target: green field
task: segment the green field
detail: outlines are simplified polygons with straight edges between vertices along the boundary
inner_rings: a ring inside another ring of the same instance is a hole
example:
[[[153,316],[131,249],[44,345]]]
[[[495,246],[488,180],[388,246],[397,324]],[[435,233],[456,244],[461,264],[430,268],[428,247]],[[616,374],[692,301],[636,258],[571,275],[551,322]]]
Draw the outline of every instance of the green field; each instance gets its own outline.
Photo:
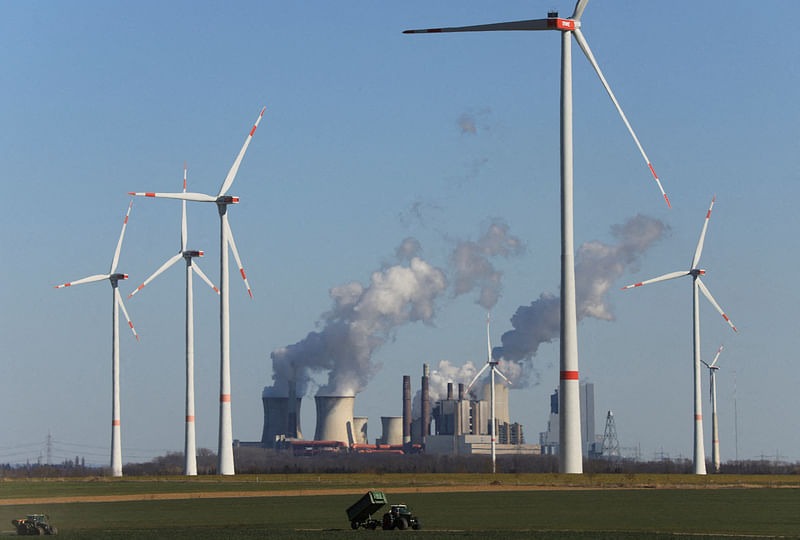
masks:
[[[139,478],[0,482],[0,532],[12,534],[11,519],[35,512],[49,513],[62,538],[266,538],[345,538],[402,534],[404,538],[677,538],[699,535],[800,537],[800,490],[795,476],[722,477],[711,475],[701,478],[689,475],[496,475],[352,475],[254,476],[147,479]],[[407,502],[420,517],[423,531],[351,531],[344,510],[359,497],[351,494],[274,496],[292,490],[365,490],[369,488],[384,489],[391,502]],[[195,494],[212,492],[247,493],[249,497],[129,501],[13,504],[18,498],[91,497],[177,493]],[[490,486],[493,482],[507,489],[541,486],[554,489],[527,491],[417,493],[413,491],[424,486],[438,486],[442,489],[469,489]]]

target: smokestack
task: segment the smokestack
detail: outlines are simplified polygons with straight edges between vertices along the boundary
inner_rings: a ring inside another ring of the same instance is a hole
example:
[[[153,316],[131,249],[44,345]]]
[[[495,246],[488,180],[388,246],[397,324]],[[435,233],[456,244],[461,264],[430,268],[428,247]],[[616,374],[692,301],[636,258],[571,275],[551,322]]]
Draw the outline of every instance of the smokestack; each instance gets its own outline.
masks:
[[[422,439],[423,442],[428,435],[430,435],[430,419],[431,413],[429,397],[429,364],[423,364],[423,375],[421,381],[421,389],[422,395],[421,399]]]
[[[317,415],[317,421],[314,440],[321,441],[339,441],[350,444],[354,434],[353,416],[354,402],[354,396],[315,396]]]
[[[411,442],[411,424],[412,420],[411,395],[411,389],[410,376],[406,375],[403,378],[403,414],[402,418],[403,422],[402,430],[403,444],[407,444]]]
[[[447,386],[447,400],[453,400],[453,383],[448,381]]]
[[[402,417],[388,417],[382,416],[381,419],[383,432],[381,438],[382,444],[394,445],[398,445],[402,444]]]
[[[301,438],[298,417],[299,404],[296,395],[296,378],[294,375],[294,368],[292,371],[292,379],[288,381],[288,403],[287,426],[287,431],[286,436],[290,438]]]
[[[465,398],[465,387],[464,383],[459,383],[458,388],[458,400],[462,402]]]

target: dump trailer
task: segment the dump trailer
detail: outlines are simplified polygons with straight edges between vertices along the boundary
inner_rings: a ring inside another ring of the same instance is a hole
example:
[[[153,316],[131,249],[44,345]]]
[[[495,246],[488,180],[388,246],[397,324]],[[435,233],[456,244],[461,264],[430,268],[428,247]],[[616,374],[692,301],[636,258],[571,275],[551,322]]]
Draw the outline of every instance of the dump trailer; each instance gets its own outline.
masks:
[[[372,518],[372,515],[383,507],[387,503],[385,494],[381,491],[375,490],[368,491],[368,492],[346,510],[347,516],[350,521],[352,529],[358,529],[360,526],[368,529],[375,529],[381,522]]]

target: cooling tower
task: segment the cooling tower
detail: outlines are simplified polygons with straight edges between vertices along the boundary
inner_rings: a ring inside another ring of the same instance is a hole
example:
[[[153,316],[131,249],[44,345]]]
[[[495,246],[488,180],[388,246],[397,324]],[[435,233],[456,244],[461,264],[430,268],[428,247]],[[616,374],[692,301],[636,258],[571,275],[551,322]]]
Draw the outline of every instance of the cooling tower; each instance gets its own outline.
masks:
[[[368,422],[368,417],[353,417],[353,424],[354,444],[368,444],[368,436],[367,432]]]
[[[411,397],[410,376],[403,376],[403,444],[407,444],[411,442],[411,430],[412,416]]]
[[[402,424],[402,417],[390,417],[382,416],[381,419],[383,432],[381,439],[382,444],[395,445],[403,445]]]
[[[299,422],[299,414],[296,428],[296,432],[290,430],[289,419],[289,399],[286,397],[271,397],[262,395],[262,399],[264,411],[264,419],[261,443],[270,446],[274,444],[276,436],[283,435],[289,438],[301,438]],[[302,398],[295,398],[296,405],[295,410],[299,412]]]
[[[425,438],[430,434],[430,427],[431,411],[429,397],[429,364],[423,364],[423,375],[421,381],[421,406],[422,432],[421,436],[423,443]]]
[[[340,441],[350,445],[353,433],[353,420],[354,396],[315,396],[317,419],[314,441]]]
[[[495,413],[498,424],[506,423],[510,423],[509,404],[509,387],[504,383],[495,383]],[[483,388],[483,399],[489,402],[490,398],[490,383],[486,383]]]

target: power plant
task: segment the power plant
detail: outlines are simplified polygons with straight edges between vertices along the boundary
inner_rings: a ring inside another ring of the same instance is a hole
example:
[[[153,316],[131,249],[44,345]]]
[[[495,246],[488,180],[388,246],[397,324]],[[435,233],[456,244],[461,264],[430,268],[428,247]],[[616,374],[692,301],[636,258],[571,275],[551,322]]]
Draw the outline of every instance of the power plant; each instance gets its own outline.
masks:
[[[481,398],[467,391],[464,383],[448,383],[446,397],[439,399],[431,400],[430,389],[431,374],[429,364],[424,364],[420,381],[419,408],[416,418],[412,406],[411,376],[403,375],[400,408],[401,416],[381,416],[381,434],[371,445],[368,436],[368,417],[354,415],[356,396],[315,396],[316,424],[313,441],[303,440],[300,424],[301,397],[297,397],[296,383],[290,380],[284,396],[276,396],[277,387],[265,387],[262,396],[264,419],[261,442],[257,443],[238,443],[278,449],[292,449],[295,455],[312,455],[323,452],[398,453],[426,453],[490,454],[491,408],[486,396],[490,395],[491,387],[489,383],[483,384]],[[540,446],[525,445],[522,425],[510,421],[510,407],[508,386],[497,384],[495,388],[496,415],[494,429],[497,439],[497,453],[502,454],[539,454]]]

